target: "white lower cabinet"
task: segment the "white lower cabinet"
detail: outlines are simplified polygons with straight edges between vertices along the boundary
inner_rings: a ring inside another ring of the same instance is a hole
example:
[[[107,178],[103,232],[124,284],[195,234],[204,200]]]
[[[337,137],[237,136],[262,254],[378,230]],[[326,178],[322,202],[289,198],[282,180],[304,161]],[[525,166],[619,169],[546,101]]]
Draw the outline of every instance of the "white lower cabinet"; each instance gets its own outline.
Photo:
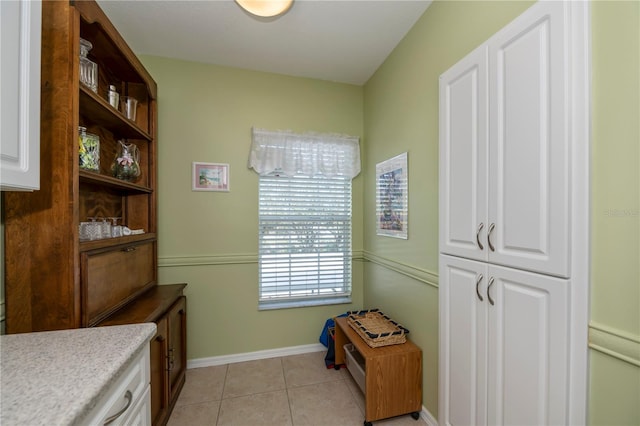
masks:
[[[148,342],[144,348],[129,365],[126,369],[103,394],[96,406],[81,424],[91,425],[151,425],[150,392],[150,347]]]
[[[142,396],[138,401],[136,405],[131,408],[130,412],[124,420],[123,418],[122,424],[136,426],[147,426],[152,424],[151,418],[150,405],[150,395],[151,391],[149,387],[148,387]]]
[[[570,281],[459,258],[440,255],[440,268],[440,423],[448,425],[535,425],[568,423],[568,396],[567,368],[569,360],[569,291]]]

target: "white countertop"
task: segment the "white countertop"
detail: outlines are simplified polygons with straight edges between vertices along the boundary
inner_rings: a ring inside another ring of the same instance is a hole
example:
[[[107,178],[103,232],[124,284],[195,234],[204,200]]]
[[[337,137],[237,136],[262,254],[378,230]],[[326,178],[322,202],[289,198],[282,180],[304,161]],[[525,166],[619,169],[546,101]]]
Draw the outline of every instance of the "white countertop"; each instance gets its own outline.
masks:
[[[140,352],[155,333],[156,325],[152,323],[6,335],[0,336],[0,422],[3,426],[64,425],[81,424],[83,417],[88,414],[102,395],[136,355]]]

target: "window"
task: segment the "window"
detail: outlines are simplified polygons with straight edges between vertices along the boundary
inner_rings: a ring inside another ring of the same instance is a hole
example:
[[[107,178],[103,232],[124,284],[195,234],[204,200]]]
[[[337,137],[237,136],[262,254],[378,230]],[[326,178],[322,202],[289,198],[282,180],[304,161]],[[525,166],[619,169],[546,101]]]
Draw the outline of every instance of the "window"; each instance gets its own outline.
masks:
[[[281,176],[273,173],[259,177],[259,304],[261,309],[349,302],[351,294],[351,177],[313,177],[297,175],[293,177]]]
[[[299,134],[288,131],[273,131],[253,128],[248,165],[259,174],[259,309],[267,309],[350,302],[352,274],[351,255],[351,180],[360,173],[359,138],[344,135],[311,133]]]

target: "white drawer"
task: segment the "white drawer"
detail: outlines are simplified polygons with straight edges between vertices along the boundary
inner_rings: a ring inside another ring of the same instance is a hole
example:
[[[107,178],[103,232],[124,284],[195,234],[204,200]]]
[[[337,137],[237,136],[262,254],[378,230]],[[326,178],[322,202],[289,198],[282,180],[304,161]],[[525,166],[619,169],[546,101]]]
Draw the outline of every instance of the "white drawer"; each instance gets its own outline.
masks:
[[[140,410],[139,404],[145,400],[144,395],[149,400],[148,390],[150,382],[150,366],[149,343],[145,347],[113,384],[109,388],[89,415],[86,417],[87,421],[82,421],[82,424],[95,425],[102,425],[106,424],[117,425],[125,424],[135,423],[136,414],[135,409]],[[142,409],[148,411],[150,405],[146,403],[147,407]]]
[[[150,387],[147,387],[142,396],[133,407],[127,410],[128,414],[126,418],[121,423],[127,426],[148,426],[152,424],[151,417],[151,409],[150,394],[151,392]]]
[[[366,392],[365,360],[362,356],[351,343],[350,343],[343,346],[345,354],[345,363],[348,370],[364,394]]]

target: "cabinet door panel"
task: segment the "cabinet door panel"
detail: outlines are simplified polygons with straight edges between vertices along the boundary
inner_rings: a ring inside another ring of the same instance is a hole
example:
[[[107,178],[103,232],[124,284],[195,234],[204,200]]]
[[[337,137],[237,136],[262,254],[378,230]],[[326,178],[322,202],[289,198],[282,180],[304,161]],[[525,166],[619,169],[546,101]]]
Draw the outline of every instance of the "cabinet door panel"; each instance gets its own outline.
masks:
[[[516,424],[520,425],[567,424],[566,412],[568,400],[566,374],[568,364],[569,342],[568,316],[569,312],[568,281],[508,268],[489,267],[489,274],[493,284],[488,291],[495,304],[489,308],[489,338],[488,389],[489,424]]]
[[[185,377],[186,365],[186,297],[183,296],[173,305],[168,314],[169,328],[169,364],[170,400],[173,401],[181,387]]]
[[[568,276],[569,200],[569,141],[566,69],[567,61],[565,42],[564,2],[548,2],[538,7],[536,15],[528,14],[522,19],[517,19],[494,37],[489,45],[490,85],[489,222],[496,225],[490,236],[495,250],[490,252],[489,261],[496,263],[566,277]]]
[[[169,403],[168,394],[167,364],[168,352],[167,347],[168,343],[167,336],[167,319],[164,317],[156,323],[157,327],[156,335],[152,339],[150,343],[150,348],[151,360],[150,364],[151,384],[151,416],[154,425],[159,424],[166,412]]]
[[[482,235],[483,241],[487,227],[486,223],[487,207],[487,96],[487,49],[484,47],[473,52],[446,72],[440,78],[440,213],[440,252],[486,261],[487,253],[483,243],[478,244],[478,236]]]
[[[85,303],[83,307],[83,320],[86,325],[94,325],[119,306],[155,283],[154,256],[155,256],[154,241],[123,246],[119,246],[112,249],[82,253],[82,276],[84,299]]]
[[[42,7],[40,1],[1,1],[0,6],[0,34],[2,57],[0,64],[0,156],[0,190],[38,190],[40,186],[40,117],[41,35]]]
[[[486,425],[486,388],[487,314],[486,279],[487,265],[482,263],[441,255],[440,260],[440,376],[440,404],[439,408],[440,424],[453,425]],[[484,299],[481,301],[478,294]]]

